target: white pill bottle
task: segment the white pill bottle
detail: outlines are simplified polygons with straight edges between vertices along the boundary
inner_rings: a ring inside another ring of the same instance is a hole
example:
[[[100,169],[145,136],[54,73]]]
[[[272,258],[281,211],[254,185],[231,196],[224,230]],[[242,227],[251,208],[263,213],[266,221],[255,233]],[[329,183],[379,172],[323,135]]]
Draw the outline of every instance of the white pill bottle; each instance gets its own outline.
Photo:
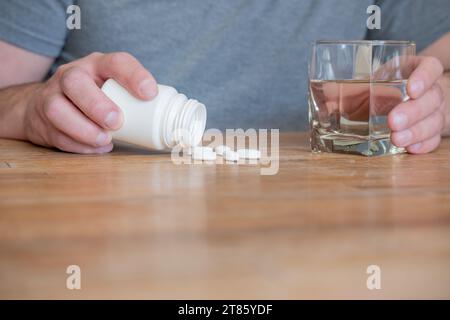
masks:
[[[113,132],[113,139],[133,144],[142,147],[155,150],[168,150],[178,145],[184,147],[196,146],[201,142],[205,128],[206,122],[206,109],[203,104],[194,99],[188,99],[184,94],[178,93],[176,89],[172,87],[158,84],[158,94],[153,100],[149,101],[140,100],[132,95],[123,87],[113,79],[108,79],[103,85],[101,89],[123,112],[124,118],[123,126],[118,130]]]

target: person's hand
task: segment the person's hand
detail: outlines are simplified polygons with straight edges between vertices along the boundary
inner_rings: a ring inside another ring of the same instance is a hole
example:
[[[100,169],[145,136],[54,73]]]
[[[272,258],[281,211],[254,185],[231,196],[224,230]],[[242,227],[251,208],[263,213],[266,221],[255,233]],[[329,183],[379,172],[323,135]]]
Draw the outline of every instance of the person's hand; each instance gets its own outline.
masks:
[[[414,63],[415,67],[408,80],[407,91],[410,100],[401,103],[394,108],[388,115],[388,123],[391,130],[391,139],[394,144],[399,147],[405,147],[409,153],[417,154],[430,152],[437,148],[441,140],[441,134],[444,128],[445,122],[445,105],[443,93],[441,88],[437,82],[443,74],[443,67],[441,63],[437,58],[431,57],[422,57],[418,56]]]
[[[61,66],[49,80],[37,86],[28,99],[28,103],[24,116],[24,133],[27,139],[36,144],[76,153],[104,153],[112,150],[111,135],[110,131],[119,129],[123,122],[123,116],[121,110],[101,91],[100,86],[109,78],[113,78],[138,98],[147,100],[157,96],[157,84],[152,75],[130,54],[121,52],[107,54],[93,53],[83,58]]]

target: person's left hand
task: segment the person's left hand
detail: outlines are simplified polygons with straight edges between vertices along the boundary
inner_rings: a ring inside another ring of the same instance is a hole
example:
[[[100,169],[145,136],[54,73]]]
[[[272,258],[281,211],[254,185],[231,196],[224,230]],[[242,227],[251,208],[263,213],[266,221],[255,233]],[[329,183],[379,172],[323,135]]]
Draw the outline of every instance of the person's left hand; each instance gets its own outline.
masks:
[[[394,108],[388,115],[388,124],[391,130],[391,140],[393,144],[399,147],[405,147],[409,153],[418,154],[430,152],[439,146],[441,139],[441,134],[444,128],[445,122],[445,104],[443,92],[437,81],[443,74],[444,69],[441,63],[437,58],[431,57],[418,56],[415,62],[416,66],[409,78],[407,86],[407,90],[410,100],[401,103]]]

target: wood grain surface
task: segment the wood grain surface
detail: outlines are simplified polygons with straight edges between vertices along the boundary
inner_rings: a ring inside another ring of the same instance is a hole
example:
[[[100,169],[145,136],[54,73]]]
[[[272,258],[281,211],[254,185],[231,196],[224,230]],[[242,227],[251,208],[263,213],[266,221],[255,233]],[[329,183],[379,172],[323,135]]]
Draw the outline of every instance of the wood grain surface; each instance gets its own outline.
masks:
[[[231,298],[274,299],[317,298],[450,298],[450,140],[445,140],[436,152],[426,155],[415,156],[407,154],[374,158],[334,154],[311,154],[306,134],[283,134],[281,140],[279,173],[273,176],[261,176],[259,164],[235,165],[219,164],[173,165],[169,155],[120,146],[108,155],[75,155],[37,147],[25,142],[0,140],[0,298],[60,298],[64,299],[97,298],[169,298]],[[66,285],[66,267],[73,264],[81,267],[82,290],[67,290]],[[381,290],[367,290],[368,265],[378,265],[381,269]]]

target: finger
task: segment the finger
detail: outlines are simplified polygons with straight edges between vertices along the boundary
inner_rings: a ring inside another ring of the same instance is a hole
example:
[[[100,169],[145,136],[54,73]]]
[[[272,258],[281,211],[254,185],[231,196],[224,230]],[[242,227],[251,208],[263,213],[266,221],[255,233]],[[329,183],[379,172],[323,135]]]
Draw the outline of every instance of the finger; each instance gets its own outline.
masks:
[[[102,127],[106,129],[116,130],[122,126],[123,120],[123,116],[122,112],[100,89],[90,75],[81,68],[74,67],[65,71],[65,72],[61,78],[61,86],[65,95],[88,117]]]
[[[53,146],[63,151],[74,153],[87,154],[97,154],[106,153],[110,152],[113,148],[113,144],[111,143],[101,147],[95,148],[91,146],[77,142],[62,132],[55,128],[51,134],[50,138]]]
[[[394,144],[399,147],[405,147],[428,139],[437,134],[440,134],[443,128],[444,122],[444,117],[442,113],[438,111],[436,111],[422,121],[417,123],[408,129],[402,131],[396,132],[391,133],[391,139]]]
[[[429,139],[426,140],[412,145],[406,148],[409,153],[416,154],[421,154],[430,152],[434,150],[439,146],[441,140],[441,136],[442,135],[438,134]]]
[[[59,94],[49,98],[45,105],[44,112],[48,120],[59,130],[66,134],[73,139],[83,144],[89,145],[93,147],[99,147],[107,145],[111,142],[111,136],[110,132],[103,130],[90,120],[63,95]]]
[[[97,66],[97,71],[101,77],[105,80],[109,78],[113,78],[126,88],[129,92],[138,98],[148,100],[153,98],[157,95],[158,91],[156,80],[154,78],[151,74],[138,60],[128,53],[124,52],[117,52],[103,55]]]
[[[402,131],[424,119],[437,110],[441,105],[443,101],[443,94],[440,86],[435,84],[426,93],[416,100],[411,100],[403,102],[396,106],[388,115],[388,124],[392,131]]]
[[[407,89],[408,94],[411,98],[416,99],[426,92],[430,88],[431,88],[438,78],[442,75],[443,71],[443,67],[441,62],[437,58],[433,57],[422,57],[418,60],[419,62],[409,78],[408,82]]]

